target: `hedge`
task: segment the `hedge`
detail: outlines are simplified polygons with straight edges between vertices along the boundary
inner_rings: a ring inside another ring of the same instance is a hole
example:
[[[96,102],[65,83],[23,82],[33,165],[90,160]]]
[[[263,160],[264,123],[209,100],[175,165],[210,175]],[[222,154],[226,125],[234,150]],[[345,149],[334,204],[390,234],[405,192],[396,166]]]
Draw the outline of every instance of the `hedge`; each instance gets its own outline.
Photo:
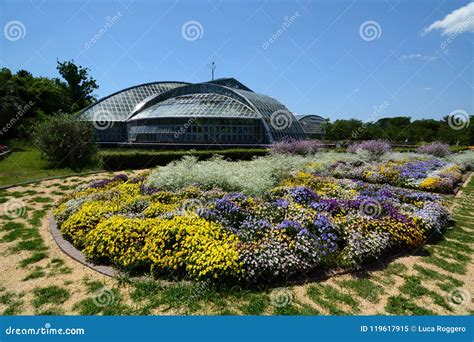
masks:
[[[165,151],[129,151],[125,150],[121,151],[113,150],[108,151],[104,150],[100,152],[104,169],[113,171],[117,170],[150,168],[156,166],[163,166],[175,160],[179,160],[186,155],[194,155],[200,160],[208,159],[215,155],[222,155],[225,159],[236,160],[250,160],[257,156],[263,156],[268,154],[268,150],[262,148],[256,149],[237,149],[217,150]]]
[[[208,159],[215,155],[220,155],[227,159],[234,160],[250,160],[254,157],[267,155],[270,150],[262,148],[255,148],[253,149],[237,149],[215,150],[180,150],[162,151],[140,150],[117,150],[109,149],[101,150],[100,154],[103,166],[105,169],[113,171],[129,169],[140,169],[166,165],[172,161],[181,159],[184,155],[192,155],[197,156],[199,160],[203,160]],[[462,146],[451,146],[452,152],[458,152],[469,148]],[[396,148],[396,150],[405,152],[415,150],[407,148],[405,149],[400,148]],[[345,152],[345,148],[330,149],[336,152]]]

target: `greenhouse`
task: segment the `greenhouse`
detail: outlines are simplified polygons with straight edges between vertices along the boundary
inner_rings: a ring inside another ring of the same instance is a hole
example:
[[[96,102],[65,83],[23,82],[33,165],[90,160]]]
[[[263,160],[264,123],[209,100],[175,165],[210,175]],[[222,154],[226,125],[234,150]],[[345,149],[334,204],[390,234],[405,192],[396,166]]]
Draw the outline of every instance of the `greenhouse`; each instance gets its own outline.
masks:
[[[295,115],[296,118],[309,138],[318,139],[325,139],[325,130],[324,126],[325,120],[323,117],[316,115]]]
[[[203,83],[193,84],[182,82],[159,82],[140,85],[120,91],[100,100],[82,111],[83,118],[92,121],[96,130],[98,141],[103,144],[158,145],[223,145],[227,146],[258,145],[266,145],[286,139],[304,139],[306,135],[301,125],[292,113],[280,102],[268,96],[256,93],[233,78],[226,78]]]

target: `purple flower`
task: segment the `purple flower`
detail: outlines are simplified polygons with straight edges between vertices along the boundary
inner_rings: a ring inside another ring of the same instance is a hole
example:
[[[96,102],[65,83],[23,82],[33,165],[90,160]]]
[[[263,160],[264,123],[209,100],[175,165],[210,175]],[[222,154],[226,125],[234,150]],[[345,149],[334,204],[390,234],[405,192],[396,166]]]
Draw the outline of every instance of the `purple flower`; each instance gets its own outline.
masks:
[[[322,210],[332,213],[333,212],[337,212],[342,206],[343,208],[343,202],[342,200],[330,198],[331,199],[322,199],[321,198],[320,203]]]
[[[309,204],[309,208],[310,208],[316,211],[322,211],[326,210],[326,204],[324,202],[320,202],[314,201]]]
[[[271,148],[272,153],[291,154],[304,155],[315,153],[318,150],[324,146],[320,142],[311,140],[297,140],[295,141],[282,141],[272,144]]]
[[[146,184],[142,184],[140,187],[140,190],[143,195],[150,195],[152,194],[160,191],[160,189],[155,187],[144,185]]]
[[[300,187],[289,188],[289,193],[293,200],[297,203],[302,204],[306,204],[311,202],[320,198],[315,192],[308,188],[304,186]]]
[[[284,220],[275,228],[278,229],[285,230],[289,233],[292,234],[296,234],[302,230],[304,228],[303,227],[300,222],[296,221],[288,220]]]
[[[287,208],[289,204],[290,203],[286,200],[281,198],[277,198],[272,204],[272,206],[274,206],[278,208]]]
[[[135,177],[130,179],[129,182],[129,183],[134,184],[143,182],[146,178],[142,176],[143,177]]]
[[[208,208],[201,209],[198,213],[203,218],[221,223],[225,227],[238,229],[247,217],[252,217],[251,213],[242,207],[238,202],[243,202],[246,198],[244,195],[236,193],[229,193],[218,199]]]
[[[335,230],[326,216],[319,214],[317,214],[314,219],[313,222],[315,228],[315,232],[313,233],[322,244],[320,247],[322,248],[322,251],[328,250],[332,254],[337,248],[338,235],[337,235]]]
[[[351,144],[346,150],[351,153],[355,153],[359,150],[364,150],[369,152],[371,156],[375,157],[379,157],[386,153],[391,151],[391,145],[387,142],[383,140],[370,140],[359,143]]]
[[[124,181],[124,182],[128,180],[128,176],[125,174],[119,174],[115,175],[112,179],[112,181],[116,181],[120,180]]]
[[[106,185],[111,183],[112,181],[113,183],[112,179],[104,179],[100,180],[93,181],[87,186],[90,188],[95,188],[97,189],[105,187]]]
[[[437,157],[444,157],[448,156],[451,152],[450,151],[449,145],[439,142],[432,142],[434,143],[424,145],[419,147],[416,151],[419,153],[428,154],[433,155]]]
[[[404,179],[406,178],[417,179],[421,179],[426,178],[429,173],[447,164],[441,160],[435,159],[431,159],[427,161],[417,161],[409,162],[396,168],[400,171],[400,178]]]

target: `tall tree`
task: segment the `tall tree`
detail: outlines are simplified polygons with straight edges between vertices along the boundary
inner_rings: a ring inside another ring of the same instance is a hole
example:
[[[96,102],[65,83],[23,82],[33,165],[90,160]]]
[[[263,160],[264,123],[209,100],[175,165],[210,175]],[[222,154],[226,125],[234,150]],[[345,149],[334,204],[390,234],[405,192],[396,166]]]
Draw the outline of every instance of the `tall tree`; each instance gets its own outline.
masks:
[[[21,109],[25,106],[26,102],[21,95],[25,90],[19,88],[19,82],[16,82],[14,76],[8,68],[1,68],[0,73],[0,141],[4,141],[17,135],[18,122],[22,119],[23,113]]]
[[[70,108],[70,112],[75,112],[96,101],[93,92],[99,87],[96,82],[96,80],[89,76],[89,69],[75,64],[74,60],[61,62],[58,59],[57,64],[57,69],[62,77],[66,81],[65,85],[68,91],[72,103]]]
[[[328,139],[337,140],[354,139],[353,137],[358,135],[363,129],[363,122],[359,120],[353,119],[346,120],[340,119],[334,122],[327,125],[327,129],[326,134]]]

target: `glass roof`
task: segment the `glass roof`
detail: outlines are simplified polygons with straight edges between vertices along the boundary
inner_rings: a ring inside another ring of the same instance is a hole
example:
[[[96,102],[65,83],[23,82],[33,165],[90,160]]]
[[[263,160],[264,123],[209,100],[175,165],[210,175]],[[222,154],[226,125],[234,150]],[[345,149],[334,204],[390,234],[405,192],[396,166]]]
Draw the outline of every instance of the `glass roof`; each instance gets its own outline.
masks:
[[[295,114],[296,119],[299,121],[305,118],[313,118],[317,120],[325,120],[324,118],[318,115],[312,114]]]
[[[143,119],[166,117],[209,117],[262,119],[264,125],[267,129],[271,141],[278,141],[284,139],[303,139],[307,136],[301,125],[295,117],[283,104],[271,97],[254,92],[236,80],[228,78],[203,83],[193,84],[182,82],[159,82],[146,84],[126,89],[111,95],[90,106],[83,111],[83,115],[87,119],[96,121],[100,120],[115,121],[133,121]]]
[[[317,115],[297,115],[296,117],[297,119],[300,123],[303,128],[304,131],[308,134],[320,134],[324,133],[323,124],[325,121],[325,119]]]
[[[186,85],[188,83],[180,82],[155,82],[141,85],[126,89],[106,97],[86,108],[83,112],[83,117],[90,120],[99,117],[108,121],[123,121],[127,120],[137,105],[150,96],[159,94],[172,89]]]
[[[193,93],[169,98],[161,102],[159,102],[141,111],[128,121],[165,117],[210,117],[233,118],[260,118],[260,115],[248,106],[232,98],[221,94],[209,93]]]
[[[240,89],[248,91],[252,91],[252,90],[240,82],[233,78],[219,78],[221,79],[217,79],[207,82],[210,83],[225,86],[231,88]]]
[[[306,135],[303,129],[292,113],[281,103],[272,97],[256,93],[243,90],[234,89],[235,92],[248,100],[261,114],[265,123],[269,130],[273,139],[278,141],[280,140],[289,138],[294,139],[305,139]]]

